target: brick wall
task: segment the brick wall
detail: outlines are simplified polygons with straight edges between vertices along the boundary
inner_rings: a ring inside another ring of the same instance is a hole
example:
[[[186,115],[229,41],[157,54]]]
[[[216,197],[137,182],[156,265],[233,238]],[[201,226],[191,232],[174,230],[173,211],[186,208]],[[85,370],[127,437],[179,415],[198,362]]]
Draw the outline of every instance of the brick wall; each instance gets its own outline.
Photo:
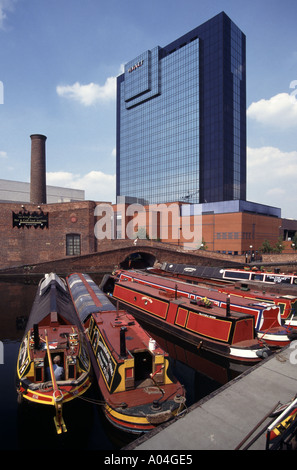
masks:
[[[95,252],[97,247],[96,240],[94,233],[94,210],[97,203],[90,201],[84,201],[82,202],[76,202],[42,205],[43,212],[49,214],[49,224],[48,228],[22,227],[24,228],[13,227],[12,220],[12,212],[18,213],[22,209],[20,204],[8,203],[0,203],[0,258],[1,268],[27,264],[31,264],[49,261],[55,259],[66,257],[66,234],[80,234],[81,250],[82,255]],[[39,211],[36,205],[26,204],[25,209],[30,212]]]

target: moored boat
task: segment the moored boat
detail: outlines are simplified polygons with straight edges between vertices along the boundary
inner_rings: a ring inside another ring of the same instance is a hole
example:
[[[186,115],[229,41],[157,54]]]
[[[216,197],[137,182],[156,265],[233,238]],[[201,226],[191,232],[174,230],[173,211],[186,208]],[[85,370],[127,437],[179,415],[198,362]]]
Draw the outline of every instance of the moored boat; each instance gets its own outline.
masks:
[[[85,393],[91,385],[91,364],[87,348],[65,280],[53,273],[47,275],[40,281],[35,298],[20,346],[17,363],[17,372],[16,376],[18,399],[19,403],[23,400],[44,405],[51,405],[55,407],[56,414],[54,418],[57,434],[67,431],[62,414],[62,405]]]
[[[282,448],[280,444],[286,437],[288,442],[291,441],[287,438],[291,435],[293,436],[296,435],[297,421],[297,399],[295,398],[291,403],[287,404],[277,418],[269,425],[267,429],[266,439],[266,448],[269,449],[278,448]],[[272,447],[268,446],[272,445]]]
[[[197,278],[207,278],[219,281],[224,281],[225,283],[237,281],[253,282],[257,282],[269,285],[275,285],[279,286],[283,285],[292,286],[297,286],[297,273],[281,273],[277,267],[273,272],[255,267],[249,268],[224,268],[204,266],[197,266],[164,262],[160,268],[154,269],[156,272],[160,270],[173,276],[180,277],[185,277],[189,276]]]
[[[214,267],[192,266],[167,263],[163,263],[162,267],[149,268],[150,273],[154,273],[163,277],[169,277],[185,281],[192,284],[205,283],[216,288],[223,293],[245,298],[251,301],[257,301],[277,305],[280,309],[281,319],[285,326],[291,329],[297,329],[297,286],[295,280],[295,275],[265,272],[256,270],[222,269]]]
[[[229,302],[231,311],[253,315],[255,318],[255,327],[258,337],[270,347],[282,347],[287,345],[291,342],[288,336],[288,329],[281,324],[281,316],[279,306],[259,300],[246,299],[231,291],[227,293],[221,292],[219,289],[212,286],[190,284],[181,280],[168,277],[164,277],[148,272],[137,270],[117,270],[114,274],[114,279],[118,279],[121,281],[132,281],[140,284],[147,285],[156,289],[161,289],[168,293],[173,294],[177,297],[184,297],[194,301],[200,301],[206,298],[218,307],[227,308],[227,302]]]
[[[184,298],[176,298],[175,294],[168,293],[164,290],[158,290],[146,285],[142,285],[132,281],[119,281],[114,284],[113,291],[109,293],[114,299],[119,301],[130,310],[136,316],[149,324],[154,325],[184,340],[197,346],[197,348],[205,350],[226,358],[233,362],[251,364],[258,362],[269,355],[271,351],[263,342],[255,337],[255,316],[238,312],[232,312],[229,305],[224,309],[215,305],[207,299],[199,302]]]
[[[178,415],[184,409],[185,399],[184,387],[172,376],[169,365],[169,357],[130,314],[124,310],[118,310],[88,275],[81,273],[74,273],[67,277],[67,281],[78,316],[85,331],[94,371],[104,402],[103,410],[107,419],[117,428],[130,433],[137,434],[149,431]]]

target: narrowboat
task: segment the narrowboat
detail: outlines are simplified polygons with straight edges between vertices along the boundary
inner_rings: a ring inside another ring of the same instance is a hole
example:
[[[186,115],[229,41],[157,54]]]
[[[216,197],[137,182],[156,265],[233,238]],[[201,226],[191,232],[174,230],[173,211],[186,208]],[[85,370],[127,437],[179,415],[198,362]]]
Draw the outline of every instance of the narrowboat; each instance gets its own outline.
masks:
[[[269,425],[267,429],[266,439],[266,449],[278,448],[279,444],[283,442],[287,437],[288,443],[289,441],[288,437],[291,435],[296,435],[297,421],[297,398],[296,398],[289,404],[288,404],[279,416]]]
[[[255,301],[263,302],[276,305],[280,308],[282,324],[292,329],[297,329],[297,287],[294,281],[289,283],[275,282],[277,283],[267,282],[265,284],[256,281],[257,272],[253,271],[247,272],[243,270],[229,270],[228,273],[237,273],[233,280],[231,276],[223,278],[223,272],[228,270],[210,267],[181,265],[177,264],[164,263],[161,267],[148,269],[149,272],[166,277],[176,278],[187,282],[196,285],[203,283],[214,286],[221,292]],[[237,274],[242,273],[242,280]],[[269,273],[270,277],[275,275]]]
[[[232,280],[230,281],[239,280],[260,282],[265,284],[284,285],[288,285],[297,286],[297,274],[289,273],[281,273],[277,268],[274,273],[262,270],[254,269],[231,269],[229,268],[220,270],[221,278],[224,280]]]
[[[159,269],[177,277],[190,275],[190,276],[198,278],[207,278],[225,281],[225,282],[244,281],[250,281],[259,282],[272,285],[286,285],[297,286],[297,273],[281,273],[277,267],[273,273],[269,271],[261,270],[256,267],[249,269],[209,267],[170,263],[165,262]]]
[[[255,302],[263,302],[269,305],[276,305],[280,310],[280,317],[282,325],[287,328],[289,337],[297,328],[297,295],[286,294],[279,291],[274,292],[270,292],[265,289],[261,290],[252,286],[248,287],[245,284],[243,285],[235,283],[235,285],[220,286],[217,290],[227,295],[232,295]]]
[[[94,371],[104,402],[103,410],[108,421],[120,430],[134,434],[140,434],[151,430],[160,424],[166,422],[181,413],[185,405],[185,392],[183,387],[171,373],[169,365],[169,356],[127,311],[117,309],[99,288],[89,275],[81,273],[74,273],[67,277],[67,281],[77,313],[86,335]]]
[[[255,316],[231,311],[229,305],[224,309],[215,305],[206,298],[199,302],[185,298],[176,298],[175,293],[171,294],[162,289],[158,290],[149,286],[130,281],[118,281],[113,285],[113,291],[108,293],[116,300],[120,301],[135,316],[149,324],[156,326],[181,339],[195,345],[199,349],[212,352],[218,356],[222,356],[235,363],[250,365],[258,362],[269,355],[272,351],[262,341],[255,336]]]
[[[227,308],[227,302],[230,302],[230,309],[235,312],[239,312],[249,314],[255,316],[255,327],[258,337],[265,341],[268,346],[272,348],[277,348],[285,346],[289,344],[288,329],[281,324],[280,308],[278,306],[259,301],[253,301],[228,293],[228,295],[213,287],[200,285],[192,285],[185,282],[167,277],[166,278],[146,272],[138,270],[119,270],[115,272],[114,277],[123,281],[132,281],[140,284],[147,285],[156,289],[161,289],[168,293],[173,294],[177,297],[185,297],[191,300],[201,301],[206,298],[218,307]]]
[[[25,329],[25,333],[20,345],[16,370],[18,400],[19,404],[24,400],[42,405],[50,405],[54,407],[56,413],[54,420],[58,435],[67,430],[62,413],[62,405],[75,399],[85,393],[92,383],[91,363],[86,343],[65,280],[53,273],[49,273],[40,281],[32,308]]]

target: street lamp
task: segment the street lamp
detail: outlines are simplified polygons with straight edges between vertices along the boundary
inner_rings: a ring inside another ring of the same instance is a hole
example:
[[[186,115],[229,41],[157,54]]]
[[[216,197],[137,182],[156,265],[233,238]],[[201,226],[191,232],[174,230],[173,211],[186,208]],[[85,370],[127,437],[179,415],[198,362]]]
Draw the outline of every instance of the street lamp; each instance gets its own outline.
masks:
[[[251,244],[250,246],[250,251],[251,255],[250,258],[250,262],[252,262],[254,258],[254,254],[252,250],[253,250],[253,246]]]

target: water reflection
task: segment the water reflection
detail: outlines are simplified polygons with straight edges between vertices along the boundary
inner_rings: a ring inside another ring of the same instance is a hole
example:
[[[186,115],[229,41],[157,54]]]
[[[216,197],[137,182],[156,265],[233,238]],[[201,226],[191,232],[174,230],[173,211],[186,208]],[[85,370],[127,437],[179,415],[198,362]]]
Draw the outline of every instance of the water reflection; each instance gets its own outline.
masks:
[[[4,364],[0,364],[0,389],[1,405],[0,448],[4,450],[19,449],[67,449],[106,450],[119,449],[130,442],[134,438],[117,431],[107,422],[100,407],[97,403],[100,398],[96,383],[91,387],[86,395],[81,398],[68,403],[63,408],[63,415],[67,428],[67,433],[57,436],[53,419],[54,415],[54,407],[42,407],[37,404],[25,402],[20,406],[17,405],[17,395],[15,385],[15,369],[20,342],[23,336],[23,331],[33,303],[37,288],[37,284],[31,284],[0,282],[0,339],[4,346]],[[173,343],[156,331],[150,332],[163,348],[169,351],[173,372],[186,389],[187,399],[187,406],[191,405],[234,377],[230,370],[223,365],[215,364],[206,357],[177,343]]]

